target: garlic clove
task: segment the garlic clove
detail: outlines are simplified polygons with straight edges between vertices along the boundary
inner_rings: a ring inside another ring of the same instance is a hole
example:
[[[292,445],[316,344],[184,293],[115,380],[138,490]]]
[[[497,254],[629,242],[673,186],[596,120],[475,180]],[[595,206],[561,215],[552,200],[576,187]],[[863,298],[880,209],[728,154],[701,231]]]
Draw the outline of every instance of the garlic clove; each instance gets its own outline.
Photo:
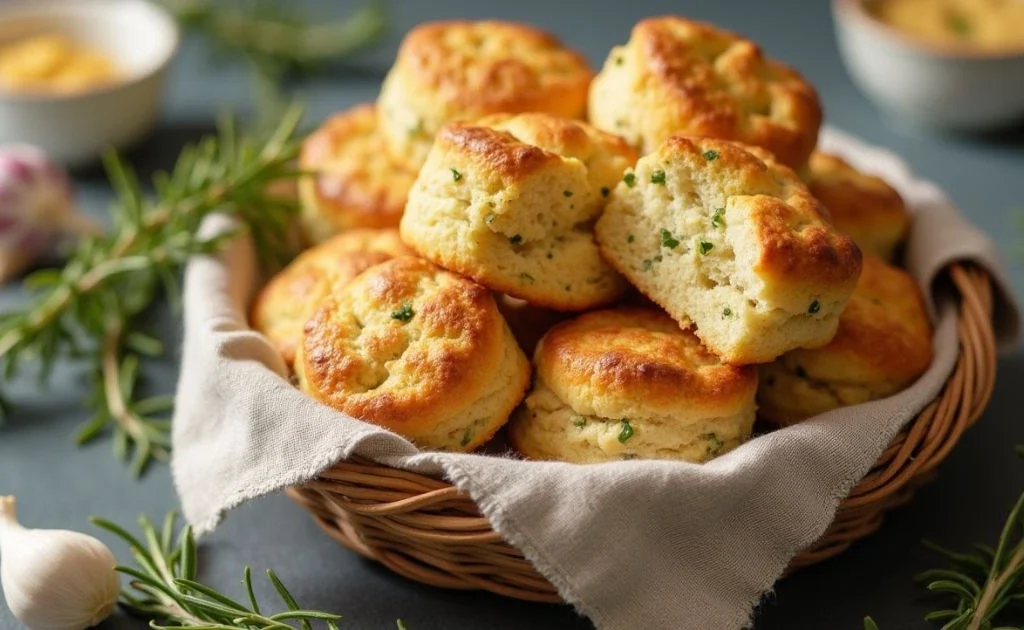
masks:
[[[23,528],[16,520],[15,501],[13,497],[0,497],[0,584],[11,612],[31,630],[81,630],[96,625],[112,613],[119,597],[120,581],[115,569],[117,561],[110,549],[96,538],[81,533],[64,530],[36,530]]]

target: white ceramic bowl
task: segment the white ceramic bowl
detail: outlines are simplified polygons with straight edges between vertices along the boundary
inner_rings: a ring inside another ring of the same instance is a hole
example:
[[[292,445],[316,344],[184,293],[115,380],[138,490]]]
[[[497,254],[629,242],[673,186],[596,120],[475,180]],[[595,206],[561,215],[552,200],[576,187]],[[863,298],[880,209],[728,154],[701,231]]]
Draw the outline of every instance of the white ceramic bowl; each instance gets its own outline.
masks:
[[[121,148],[141,138],[156,123],[167,67],[178,47],[179,35],[174,19],[160,8],[143,0],[18,0],[0,3],[0,46],[28,37],[45,33],[59,34],[106,55],[115,61],[123,75],[117,82],[95,89],[67,95],[0,91],[0,142],[23,142],[41,147],[52,159],[65,164],[79,164],[93,160],[109,147]]]
[[[1024,120],[1024,45],[1017,50],[987,51],[939,46],[912,38],[878,21],[867,12],[864,5],[872,0],[832,0],[832,7],[840,53],[853,80],[881,109],[895,118],[916,124],[952,130],[990,130]]]

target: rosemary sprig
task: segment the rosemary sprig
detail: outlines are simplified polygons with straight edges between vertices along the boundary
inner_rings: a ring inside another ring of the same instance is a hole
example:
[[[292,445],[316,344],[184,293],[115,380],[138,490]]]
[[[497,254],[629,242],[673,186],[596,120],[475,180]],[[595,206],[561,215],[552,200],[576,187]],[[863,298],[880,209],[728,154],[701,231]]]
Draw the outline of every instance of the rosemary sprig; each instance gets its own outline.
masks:
[[[1024,614],[1018,605],[1024,602],[1024,493],[1011,510],[994,549],[985,545],[975,545],[973,552],[959,553],[951,551],[928,541],[923,542],[926,547],[945,557],[951,563],[946,568],[926,570],[916,577],[928,590],[950,599],[950,606],[930,613],[924,617],[926,621],[942,623],[941,630],[1011,630],[1020,628],[1024,622]],[[878,625],[869,617],[865,617],[864,630],[878,630]],[[1024,447],[1017,446],[1017,454],[1024,458]]]
[[[180,270],[191,255],[216,252],[231,234],[204,235],[199,232],[202,222],[214,212],[234,217],[250,232],[264,261],[279,261],[287,257],[294,202],[267,190],[273,183],[298,176],[293,161],[299,148],[296,133],[302,110],[293,106],[264,141],[240,132],[229,121],[222,124],[218,135],[185,148],[170,173],[157,173],[152,181],[156,196],[147,198],[133,171],[113,153],[104,161],[117,198],[111,209],[113,231],[83,240],[63,268],[39,271],[26,279],[26,286],[36,295],[26,306],[0,315],[0,364],[7,379],[31,359],[39,359],[41,381],[47,378],[58,359],[77,356],[93,364],[94,386],[90,400],[99,412],[81,428],[76,440],[86,442],[112,428],[116,453],[124,459],[133,454],[133,471],[139,475],[152,459],[166,459],[170,445],[168,420],[159,415],[170,409],[172,401],[166,396],[138,398],[139,357],[160,354],[161,343],[138,330],[141,316],[163,292],[177,305]]]
[[[132,578],[129,590],[122,591],[121,604],[130,611],[149,620],[153,629],[175,628],[179,630],[294,629],[296,623],[304,630],[311,630],[310,621],[322,621],[329,630],[338,630],[339,615],[324,612],[301,609],[292,595],[272,570],[267,570],[267,576],[288,610],[273,615],[263,612],[254,592],[250,567],[245,567],[242,579],[248,605],[239,602],[197,581],[197,548],[190,527],[186,526],[175,536],[177,516],[174,511],[167,515],[160,530],[144,515],[139,521],[143,541],[119,526],[101,518],[90,518],[93,524],[114,534],[127,543],[137,566],[117,566],[117,571]]]
[[[161,0],[184,27],[210,37],[216,47],[225,52],[241,56],[252,62],[264,76],[277,80],[288,74],[312,72],[327,62],[344,57],[374,42],[384,31],[385,15],[382,0],[370,0],[344,19],[314,22],[304,16],[294,2],[250,2],[246,5],[210,0]]]

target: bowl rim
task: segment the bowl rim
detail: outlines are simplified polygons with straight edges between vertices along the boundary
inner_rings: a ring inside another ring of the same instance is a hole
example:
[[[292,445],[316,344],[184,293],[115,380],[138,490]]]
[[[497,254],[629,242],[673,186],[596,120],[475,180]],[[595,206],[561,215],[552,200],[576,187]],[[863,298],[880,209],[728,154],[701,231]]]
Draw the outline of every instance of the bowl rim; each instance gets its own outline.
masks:
[[[158,3],[145,0],[75,0],[72,7],[112,14],[130,4],[141,6],[148,14],[148,19],[160,22],[170,35],[170,42],[163,54],[143,70],[123,76],[118,80],[93,87],[68,93],[50,92],[43,90],[12,91],[0,88],[0,102],[13,103],[61,103],[81,100],[118,91],[143,82],[165,70],[178,53],[181,43],[181,30],[177,22],[167,9]],[[67,9],[72,0],[14,0],[0,5],[0,22],[10,18],[36,17],[45,19],[54,17],[54,8]],[[70,12],[59,16],[64,19],[75,19],[74,14]]]
[[[1024,44],[987,49],[938,43],[910,35],[899,29],[884,23],[872,16],[864,6],[869,2],[877,2],[886,0],[831,0],[833,14],[837,22],[849,19],[896,44],[945,59],[986,60],[1024,60]]]

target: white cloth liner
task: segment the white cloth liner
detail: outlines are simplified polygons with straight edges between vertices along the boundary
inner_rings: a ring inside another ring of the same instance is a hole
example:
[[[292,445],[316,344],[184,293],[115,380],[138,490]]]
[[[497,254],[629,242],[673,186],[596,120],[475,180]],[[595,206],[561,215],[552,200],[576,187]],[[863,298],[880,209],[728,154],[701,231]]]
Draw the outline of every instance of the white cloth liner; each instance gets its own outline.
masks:
[[[992,242],[962,218],[935,185],[915,179],[899,158],[833,130],[825,130],[823,148],[841,154],[860,168],[883,175],[901,192],[917,217],[908,248],[908,267],[929,296],[935,319],[935,359],[929,371],[912,387],[892,398],[834,411],[801,424],[761,436],[704,465],[638,460],[586,466],[467,454],[421,453],[405,439],[314,402],[287,382],[283,362],[263,337],[247,328],[245,312],[254,284],[254,254],[246,239],[236,239],[219,258],[199,257],[189,263],[185,285],[185,339],[173,434],[173,473],[185,516],[200,533],[212,530],[225,512],[250,499],[304,482],[342,458],[357,455],[395,467],[449,479],[474,499],[504,539],[517,546],[568,602],[604,630],[643,628],[735,628],[747,625],[760,596],[771,588],[793,556],[820,536],[833,518],[838,503],[867,471],[900,428],[938,394],[954,366],[958,351],[955,303],[931,282],[950,261],[970,259],[992,271],[997,287],[996,330],[1004,347],[1018,338],[1018,315]]]

